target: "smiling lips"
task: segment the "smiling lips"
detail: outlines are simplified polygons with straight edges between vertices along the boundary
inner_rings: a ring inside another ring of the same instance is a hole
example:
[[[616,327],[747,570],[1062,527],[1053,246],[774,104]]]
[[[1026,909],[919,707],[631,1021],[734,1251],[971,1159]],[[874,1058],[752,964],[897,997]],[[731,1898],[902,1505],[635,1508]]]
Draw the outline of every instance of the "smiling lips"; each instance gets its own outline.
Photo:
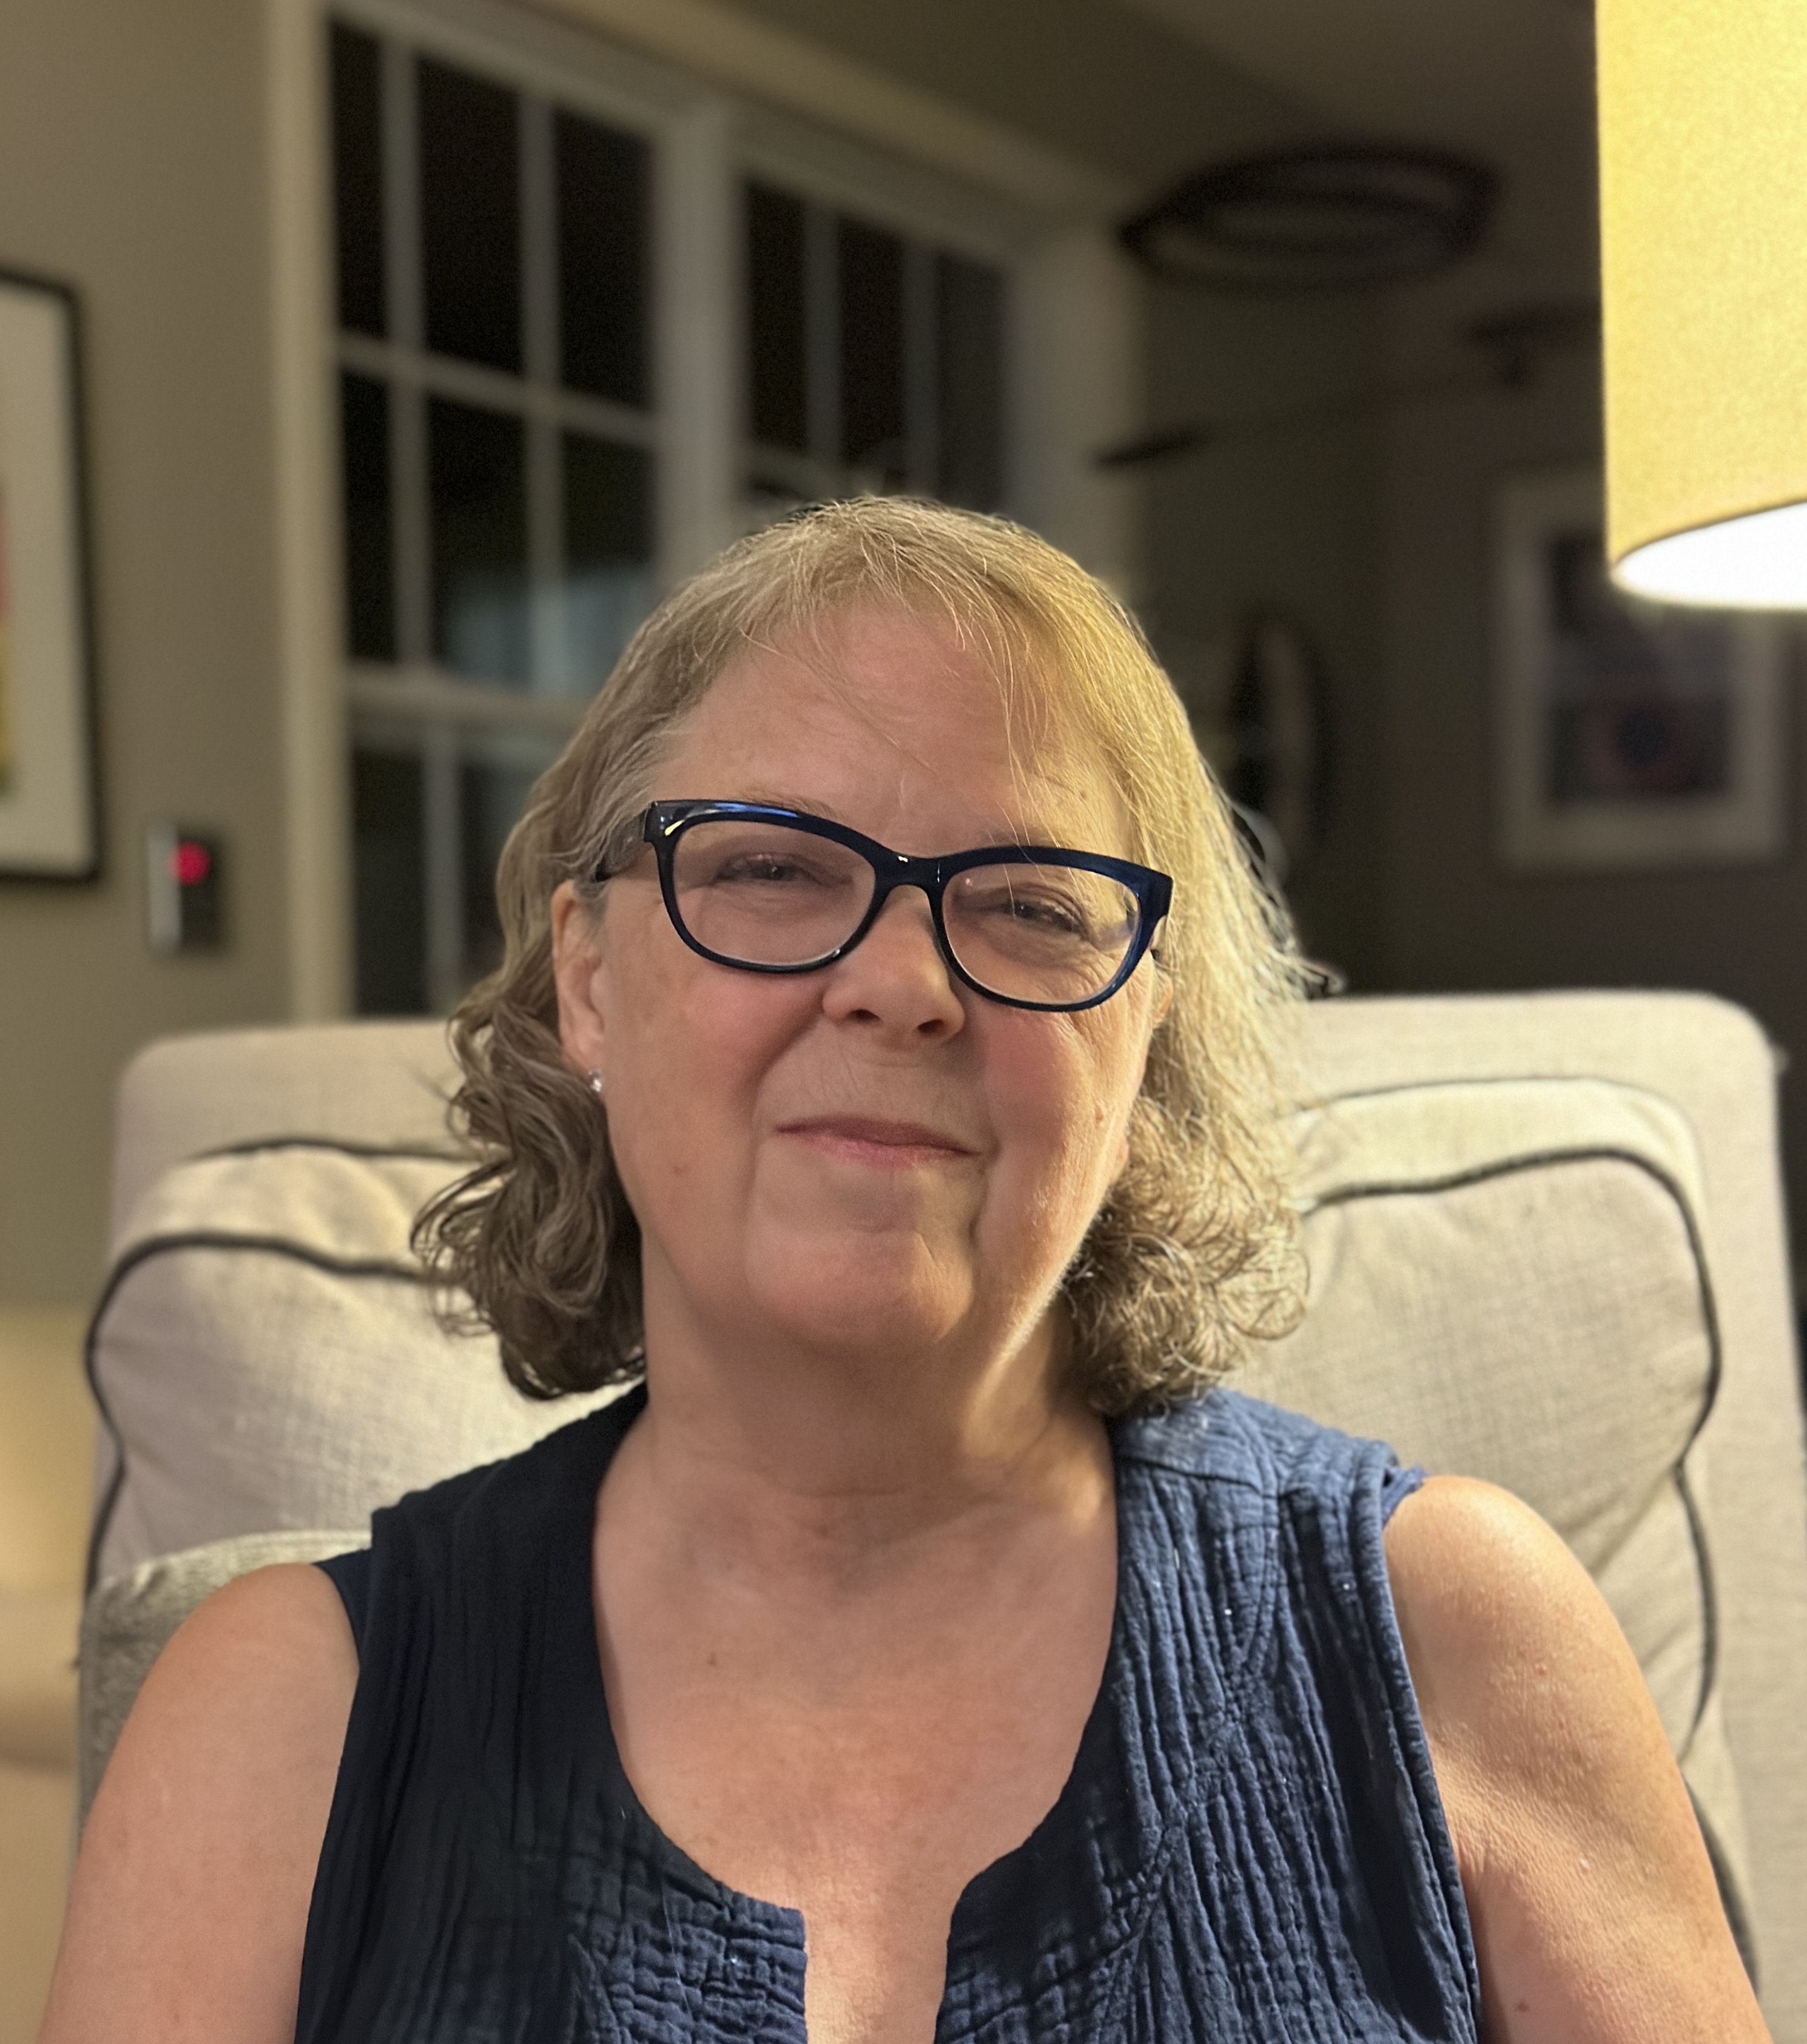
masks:
[[[975,1153],[953,1139],[923,1124],[866,1117],[826,1116],[785,1124],[778,1133],[800,1139],[830,1155],[882,1168],[900,1168],[912,1165],[967,1158]]]

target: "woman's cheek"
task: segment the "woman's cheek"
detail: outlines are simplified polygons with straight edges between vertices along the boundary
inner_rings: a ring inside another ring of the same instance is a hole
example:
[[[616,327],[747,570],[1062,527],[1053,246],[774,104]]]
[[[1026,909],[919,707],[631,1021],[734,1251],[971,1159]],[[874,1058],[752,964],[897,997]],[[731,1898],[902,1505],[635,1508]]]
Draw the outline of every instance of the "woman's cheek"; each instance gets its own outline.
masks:
[[[1039,1060],[1040,1070],[1019,1071],[1003,1092],[999,1113],[1005,1155],[1014,1147],[1022,1159],[1022,1174],[1033,1185],[1030,1203],[1037,1233],[1068,1237],[1083,1233],[1115,1171],[1114,1154],[1118,1145],[1114,1105],[1100,1093],[1095,1058],[1084,1054],[1088,1047],[1069,1038],[1061,1045],[1061,1056]]]

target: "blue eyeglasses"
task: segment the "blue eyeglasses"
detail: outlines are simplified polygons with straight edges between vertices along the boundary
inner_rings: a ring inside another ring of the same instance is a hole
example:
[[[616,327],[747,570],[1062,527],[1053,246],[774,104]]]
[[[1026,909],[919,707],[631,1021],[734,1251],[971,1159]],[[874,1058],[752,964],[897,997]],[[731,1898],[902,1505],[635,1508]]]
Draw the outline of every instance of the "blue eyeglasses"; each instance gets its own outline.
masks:
[[[691,949],[716,963],[741,970],[786,974],[821,970],[847,955],[867,934],[893,890],[915,886],[927,895],[938,949],[954,975],[977,993],[1006,1005],[1054,1012],[1095,1007],[1121,989],[1148,951],[1171,902],[1169,876],[1106,855],[1038,846],[992,846],[936,857],[909,858],[834,821],[781,807],[739,801],[655,801],[643,816],[643,837],[655,849],[662,896],[674,930]]]

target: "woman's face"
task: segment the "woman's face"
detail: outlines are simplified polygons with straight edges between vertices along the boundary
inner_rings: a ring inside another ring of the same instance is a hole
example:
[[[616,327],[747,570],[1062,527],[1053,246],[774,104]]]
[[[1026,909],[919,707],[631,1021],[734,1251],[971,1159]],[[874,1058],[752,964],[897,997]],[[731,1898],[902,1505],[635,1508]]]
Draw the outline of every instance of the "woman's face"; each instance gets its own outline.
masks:
[[[1066,1015],[1011,1009],[976,994],[952,977],[936,949],[926,897],[900,889],[852,953],[815,973],[769,977],[721,966],[690,951],[667,920],[651,851],[610,884],[594,916],[564,888],[553,905],[562,1041],[574,1066],[600,1071],[614,1155],[642,1231],[649,1348],[655,1356],[662,1328],[733,1343],[764,1335],[812,1349],[972,1347],[982,1354],[1041,1335],[1057,1283],[1125,1158],[1126,1124],[1166,989],[1149,960],[1102,1007]],[[1011,755],[1001,705],[981,655],[939,623],[861,609],[794,651],[748,651],[728,666],[682,728],[654,790],[658,797],[760,800],[834,819],[907,854],[927,855],[1017,840],[1127,855],[1120,809],[1102,774]]]

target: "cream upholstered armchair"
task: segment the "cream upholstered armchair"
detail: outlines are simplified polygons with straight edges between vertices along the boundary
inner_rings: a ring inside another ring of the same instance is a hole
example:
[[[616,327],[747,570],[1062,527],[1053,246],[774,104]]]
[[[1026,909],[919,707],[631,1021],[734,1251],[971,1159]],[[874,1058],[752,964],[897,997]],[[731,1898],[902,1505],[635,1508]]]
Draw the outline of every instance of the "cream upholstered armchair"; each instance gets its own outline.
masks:
[[[1778,2044],[1807,2044],[1807,1490],[1774,1147],[1772,1058],[1748,1016],[1704,996],[1568,994],[1323,1003],[1301,1020],[1312,1103],[1299,1119],[1312,1305],[1301,1330],[1249,1366],[1244,1387],[1345,1427],[1390,1439],[1405,1458],[1504,1482],[1541,1511],[1590,1569],[1632,1639],[1692,1792]],[[220,1581],[267,1560],[320,1556],[364,1539],[371,1508],[412,1486],[517,1448],[580,1408],[528,1404],[507,1388],[486,1340],[448,1340],[435,1327],[406,1236],[419,1202],[456,1169],[443,1115],[450,1069],[437,1026],[402,1023],[191,1037],[152,1046],[122,1082],[112,1273],[90,1338],[90,1367],[104,1420],[81,1672],[84,1804],[149,1659],[188,1607]]]

